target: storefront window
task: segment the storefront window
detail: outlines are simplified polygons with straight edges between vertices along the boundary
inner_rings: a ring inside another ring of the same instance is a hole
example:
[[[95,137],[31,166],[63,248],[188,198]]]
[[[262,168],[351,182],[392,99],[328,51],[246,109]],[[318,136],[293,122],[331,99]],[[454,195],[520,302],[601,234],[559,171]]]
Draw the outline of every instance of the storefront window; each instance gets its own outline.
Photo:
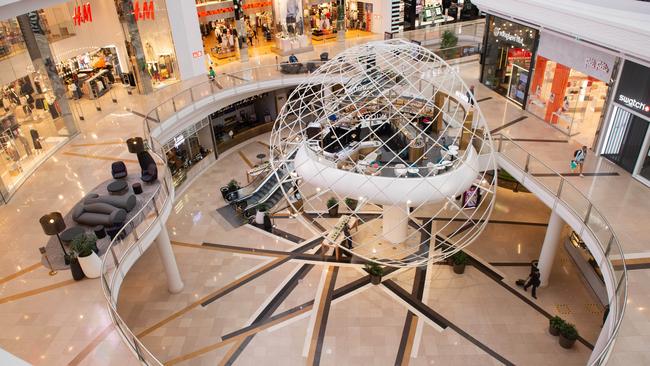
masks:
[[[157,0],[153,3],[155,7],[153,19],[149,18],[141,19],[138,23],[138,28],[142,42],[146,63],[147,72],[150,74],[154,87],[163,87],[180,80],[180,75],[178,75],[178,67],[175,54],[175,50],[172,38],[165,0]]]
[[[346,3],[346,29],[351,30],[359,30],[367,32],[372,32],[372,26],[373,4],[362,2],[350,1]]]
[[[14,191],[18,186],[49,153],[64,144],[69,134],[67,130],[47,76],[36,72],[29,55],[15,19],[0,21],[0,28],[7,38],[2,37],[2,44],[4,55],[0,61],[0,86],[0,176],[9,193]]]
[[[532,57],[537,31],[533,29],[498,17],[490,16],[488,21],[489,27],[484,56],[481,80],[485,85],[519,104],[523,104],[526,97]]]
[[[189,171],[207,158],[213,156],[213,146],[208,118],[205,118],[193,126],[179,134],[163,146],[163,150],[166,155],[168,167],[171,172],[174,186],[177,187],[187,180]]]

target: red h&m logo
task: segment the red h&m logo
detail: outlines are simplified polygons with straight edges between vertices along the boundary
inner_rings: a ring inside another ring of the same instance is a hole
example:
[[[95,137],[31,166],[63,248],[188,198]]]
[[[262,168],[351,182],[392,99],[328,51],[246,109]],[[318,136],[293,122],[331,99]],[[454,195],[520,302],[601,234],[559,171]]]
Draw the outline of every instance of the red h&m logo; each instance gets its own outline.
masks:
[[[136,21],[148,19],[151,20],[155,20],[154,4],[153,0],[147,2],[146,0],[142,2],[142,8],[140,8],[140,4],[138,0],[133,2],[133,11],[134,17]]]
[[[80,5],[74,7],[74,12],[73,21],[74,25],[79,26],[83,23],[92,22],[92,15],[91,6],[89,2],[84,4]]]

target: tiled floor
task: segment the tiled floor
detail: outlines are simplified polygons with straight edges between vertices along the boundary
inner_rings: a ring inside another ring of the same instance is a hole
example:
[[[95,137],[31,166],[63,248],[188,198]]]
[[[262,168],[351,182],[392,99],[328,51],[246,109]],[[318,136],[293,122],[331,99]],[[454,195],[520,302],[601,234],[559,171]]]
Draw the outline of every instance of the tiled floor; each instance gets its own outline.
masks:
[[[88,280],[69,284],[70,274],[64,271],[50,277],[44,267],[34,266],[41,259],[37,249],[47,240],[37,221],[41,215],[54,209],[66,212],[90,189],[107,177],[112,159],[132,159],[123,146],[116,143],[142,131],[142,119],[126,110],[144,113],[159,102],[188,86],[203,82],[205,77],[177,83],[157,92],[154,97],[128,96],[125,90],[116,89],[118,104],[105,97],[100,101],[102,111],[97,111],[93,103],[80,103],[85,120],[80,123],[82,133],[40,167],[5,206],[0,207],[0,241],[4,242],[0,260],[0,312],[3,329],[0,346],[31,363],[44,365],[77,364],[137,364],[110,324],[98,281]],[[129,278],[141,276],[151,280],[145,285],[134,283],[120,304],[137,329],[143,329],[195,301],[209,292],[260,264],[263,260],[205,250],[174,246],[187,288],[179,295],[168,295],[160,271],[134,269]],[[618,172],[618,176],[569,178],[608,218],[627,254],[643,258],[650,257],[647,239],[648,229],[637,220],[649,217],[650,190],[609,162],[589,153],[585,172]],[[169,227],[173,240],[196,244],[204,241],[235,245],[263,244],[266,248],[291,249],[291,244],[279,239],[273,239],[248,227],[231,230],[209,213],[223,204],[217,190],[222,181],[217,169],[210,169],[178,201]],[[224,308],[214,303],[204,309],[223,309],[218,318],[206,317],[201,305],[191,310],[194,321],[180,317],[166,324],[177,328],[161,329],[144,338],[164,360],[215,342],[220,333],[246,323],[250,316],[289,274],[290,269],[277,268],[263,276],[276,281],[268,284],[253,282],[241,288],[250,290],[242,301],[247,314],[229,313],[240,305]],[[584,362],[584,350],[577,346],[573,355],[544,339],[537,328],[542,327],[543,318],[527,309],[521,299],[509,298],[533,341],[513,342],[515,332],[508,333],[498,342],[485,335],[485,328],[471,328],[461,313],[454,322],[481,339],[513,362],[520,363],[528,351],[531,362],[545,361],[549,363]],[[375,287],[333,304],[326,334],[322,361],[327,363],[367,354],[372,346],[383,339],[394,341],[394,336],[363,332],[370,342],[361,344],[359,349],[343,346],[331,337],[339,331],[338,322],[348,314],[345,310],[361,306],[376,316],[376,303],[386,306],[386,321],[382,325],[400,332],[406,309]],[[644,365],[650,362],[646,348],[650,326],[647,270],[630,270],[630,293],[626,318],[610,364],[621,365]],[[477,99],[493,97],[479,104],[491,128],[498,128],[522,116],[527,118],[499,131],[515,138],[540,139],[564,139],[563,135],[477,83],[478,64],[472,63],[458,67],[466,81],[477,85]],[[412,360],[412,364],[422,364],[433,359],[438,363],[491,364],[495,359],[452,331],[439,332],[425,325],[419,357]],[[240,357],[241,364],[259,363],[279,353],[290,362],[301,357],[307,317],[286,326],[259,333]],[[561,266],[570,266],[559,257],[554,270],[549,289],[540,289],[540,303],[546,311],[553,312],[557,304],[567,304],[589,341],[597,328],[586,312],[577,311],[592,301],[580,290],[571,301],[564,300],[583,284]],[[568,160],[578,144],[571,141],[567,143],[520,142],[530,151],[559,172],[568,172]],[[528,260],[535,255],[535,249],[522,242],[521,254],[499,229],[488,229],[484,235],[494,235],[497,250],[474,248],[489,261]],[[314,297],[320,278],[313,269],[279,311]],[[485,296],[492,303],[510,294],[470,270],[461,278],[463,287],[492,289],[495,297]],[[496,206],[493,218],[544,222],[545,218],[523,213],[514,202]],[[241,181],[245,181],[242,158],[232,154],[224,157],[215,166]],[[265,54],[253,58],[246,64],[235,62],[220,66],[218,72],[234,72],[242,68],[275,63],[275,55]],[[209,364],[230,350],[226,347],[200,355],[185,364]],[[332,55],[346,45],[329,42],[300,57],[311,59],[326,51]],[[290,343],[291,351],[265,350],[261,345],[272,348],[281,346],[273,333],[300,338]],[[286,230],[305,239],[313,235],[295,224],[284,224]],[[184,344],[184,332],[199,322],[202,331]],[[500,268],[510,281],[521,276],[521,268]],[[160,266],[153,251],[143,258],[138,265]],[[393,363],[395,358],[386,355],[397,349],[398,343],[388,347],[380,363]],[[526,228],[527,237],[541,239],[543,228]],[[382,37],[376,36],[349,40],[346,46]],[[264,148],[261,144],[251,145],[249,159]],[[454,282],[436,271],[447,289]],[[537,353],[530,353],[530,342],[539,341]],[[480,298],[480,292],[468,290],[471,299]],[[455,314],[451,304],[438,304]],[[137,164],[127,163],[128,169],[137,170]],[[198,263],[197,268],[187,269],[188,263]],[[512,234],[523,234],[524,229],[518,228]],[[12,276],[26,268],[24,275]]]

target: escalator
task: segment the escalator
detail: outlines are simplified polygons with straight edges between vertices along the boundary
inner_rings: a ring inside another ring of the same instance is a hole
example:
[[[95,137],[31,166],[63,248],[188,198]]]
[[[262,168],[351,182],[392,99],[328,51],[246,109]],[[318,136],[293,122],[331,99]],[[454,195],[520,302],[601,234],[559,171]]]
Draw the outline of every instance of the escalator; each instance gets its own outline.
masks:
[[[237,191],[237,198],[234,198],[229,202],[236,207],[238,211],[242,213],[245,217],[249,217],[255,214],[256,210],[259,205],[265,205],[267,210],[271,210],[274,206],[284,198],[283,187],[286,192],[292,191],[294,184],[288,177],[293,168],[293,164],[287,164],[276,171],[271,171],[256,187],[247,186],[242,188]],[[296,149],[291,154],[291,158],[295,157]]]

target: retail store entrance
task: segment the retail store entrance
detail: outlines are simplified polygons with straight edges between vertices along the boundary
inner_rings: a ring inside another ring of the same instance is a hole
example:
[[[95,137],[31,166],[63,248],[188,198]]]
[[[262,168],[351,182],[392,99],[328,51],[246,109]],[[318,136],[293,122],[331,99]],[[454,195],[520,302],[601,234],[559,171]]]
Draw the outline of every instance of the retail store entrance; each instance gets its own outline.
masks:
[[[526,109],[560,131],[577,140],[585,146],[592,146],[605,107],[609,84],[616,61],[616,57],[591,47],[542,31],[538,50]]]
[[[534,52],[535,40],[537,36],[537,30],[493,16],[488,16],[488,30],[484,50],[483,64],[481,72],[481,82],[492,89],[519,105],[523,105],[527,95],[528,82],[532,56]]]

